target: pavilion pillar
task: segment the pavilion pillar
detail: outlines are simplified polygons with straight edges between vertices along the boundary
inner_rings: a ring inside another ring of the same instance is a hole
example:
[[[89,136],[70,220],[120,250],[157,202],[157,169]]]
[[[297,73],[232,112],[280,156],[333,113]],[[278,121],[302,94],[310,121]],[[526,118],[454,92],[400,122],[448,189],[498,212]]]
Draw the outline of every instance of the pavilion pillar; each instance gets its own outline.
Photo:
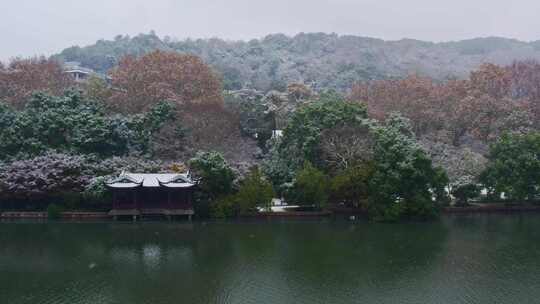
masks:
[[[188,189],[190,190],[186,193],[186,204],[189,208],[193,208],[192,197],[192,193],[193,193],[192,189]]]
[[[167,189],[167,205],[169,209],[172,209],[171,202],[171,190],[169,189]]]

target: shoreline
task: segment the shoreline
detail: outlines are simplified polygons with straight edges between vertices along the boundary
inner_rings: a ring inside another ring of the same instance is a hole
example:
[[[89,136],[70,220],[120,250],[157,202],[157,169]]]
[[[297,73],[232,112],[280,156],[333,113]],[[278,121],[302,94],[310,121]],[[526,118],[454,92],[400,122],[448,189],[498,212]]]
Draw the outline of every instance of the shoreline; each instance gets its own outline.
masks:
[[[442,208],[441,213],[450,214],[464,214],[487,213],[506,213],[529,212],[540,212],[540,206],[534,205],[506,205],[503,203],[498,203],[496,204],[472,205],[465,207],[446,207]]]
[[[441,215],[456,214],[477,214],[500,213],[527,213],[540,212],[540,206],[532,205],[506,205],[503,203],[472,205],[465,207],[445,207],[441,208]],[[330,210],[320,211],[279,212],[263,212],[249,216],[253,218],[282,218],[305,217],[326,217],[336,215],[348,215],[355,216],[360,215],[365,215],[365,211],[352,208],[335,208]],[[110,219],[114,218],[108,212],[90,211],[67,211],[61,213],[60,220],[81,220]],[[5,211],[0,213],[0,219],[48,219],[48,213],[45,211]]]

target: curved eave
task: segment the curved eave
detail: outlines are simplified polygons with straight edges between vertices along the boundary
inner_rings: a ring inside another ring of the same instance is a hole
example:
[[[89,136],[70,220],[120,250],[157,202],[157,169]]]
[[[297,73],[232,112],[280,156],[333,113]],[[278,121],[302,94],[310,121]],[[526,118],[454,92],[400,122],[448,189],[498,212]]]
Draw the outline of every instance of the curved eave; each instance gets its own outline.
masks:
[[[182,175],[178,175],[168,180],[162,180],[158,179],[158,182],[161,184],[191,184],[191,180],[187,177]]]
[[[106,187],[113,189],[130,189],[137,188],[142,186],[142,184],[137,184],[119,183],[114,183],[110,184],[105,184]]]
[[[195,186],[194,184],[190,183],[161,183],[160,181],[160,186],[168,188],[190,188]]]

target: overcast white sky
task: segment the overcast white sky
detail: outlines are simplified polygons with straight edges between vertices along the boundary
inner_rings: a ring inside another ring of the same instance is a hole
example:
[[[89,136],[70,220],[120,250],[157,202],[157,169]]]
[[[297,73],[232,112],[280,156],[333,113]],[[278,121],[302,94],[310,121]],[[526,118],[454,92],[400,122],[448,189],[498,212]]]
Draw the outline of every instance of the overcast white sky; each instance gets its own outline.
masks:
[[[196,38],[218,37],[229,39],[242,39],[259,38],[271,33],[281,32],[291,35],[301,32],[334,32],[340,34],[352,34],[392,40],[407,38],[436,41],[458,40],[483,36],[500,36],[530,41],[540,39],[540,0],[264,0],[89,0],[85,1],[71,0],[0,0],[0,61],[16,56],[48,55],[73,45],[88,45],[101,38],[110,39],[119,34],[135,35],[141,32],[146,33],[153,29],[160,36],[167,35],[181,39],[189,37]]]

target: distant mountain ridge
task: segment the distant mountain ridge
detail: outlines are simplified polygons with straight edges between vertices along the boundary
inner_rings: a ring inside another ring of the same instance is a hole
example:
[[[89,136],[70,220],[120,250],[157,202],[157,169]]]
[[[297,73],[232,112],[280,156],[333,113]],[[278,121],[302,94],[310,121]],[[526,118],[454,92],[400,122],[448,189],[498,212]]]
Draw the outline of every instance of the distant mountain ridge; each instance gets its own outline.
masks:
[[[355,81],[403,77],[409,74],[417,74],[443,80],[450,78],[462,78],[481,64],[487,62],[505,65],[517,60],[540,60],[540,41],[529,42],[497,37],[480,38],[451,42],[436,43],[409,39],[392,41],[356,36],[319,33],[303,33],[290,37],[283,34],[273,34],[260,39],[255,39],[248,41],[229,41],[216,38],[208,39],[190,39],[179,41],[166,37],[162,39],[151,32],[133,37],[119,35],[112,40],[99,40],[95,44],[83,47],[73,46],[52,57],[64,61],[76,61],[99,72],[105,72],[114,66],[122,56],[129,54],[134,55],[141,55],[156,49],[194,54],[201,57],[222,75],[226,89],[253,88],[261,90],[282,89],[287,83],[296,82],[308,83],[317,88],[331,88],[346,91]]]

